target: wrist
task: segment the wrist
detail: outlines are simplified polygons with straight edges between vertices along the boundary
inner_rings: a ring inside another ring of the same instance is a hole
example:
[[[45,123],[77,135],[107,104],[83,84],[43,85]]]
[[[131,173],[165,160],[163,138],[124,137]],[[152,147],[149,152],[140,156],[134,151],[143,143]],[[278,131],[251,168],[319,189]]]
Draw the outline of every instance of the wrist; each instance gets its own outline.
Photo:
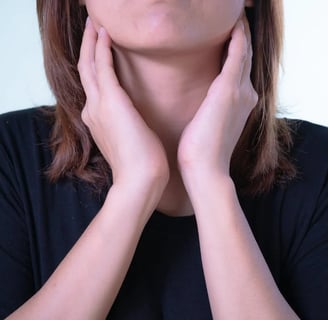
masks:
[[[150,161],[147,163],[140,163],[142,164],[136,162],[134,166],[127,165],[122,168],[113,171],[113,184],[124,187],[133,187],[137,189],[141,188],[145,188],[149,187],[157,189],[164,189],[168,183],[170,175],[170,171],[168,163],[166,159],[162,160]]]
[[[223,186],[231,183],[232,181],[230,174],[229,168],[228,166],[218,165],[217,163],[212,165],[203,163],[199,163],[191,166],[180,167],[181,176],[186,186],[190,184],[190,188],[191,187],[196,184],[205,184],[214,182],[222,185]]]
[[[146,177],[142,176],[142,178],[135,175],[130,177],[130,179],[124,179],[121,177],[114,182],[108,193],[103,208],[108,213],[115,202],[120,208],[121,214],[135,217],[148,219],[156,207],[161,198],[168,181],[168,176],[159,175],[150,177]]]
[[[221,202],[235,197],[236,193],[235,185],[230,175],[224,172],[217,170],[210,170],[204,169],[202,170],[194,170],[189,172],[182,175],[184,184],[190,198],[194,206],[203,206],[207,202],[211,202],[214,200]],[[195,207],[195,213],[197,211]]]

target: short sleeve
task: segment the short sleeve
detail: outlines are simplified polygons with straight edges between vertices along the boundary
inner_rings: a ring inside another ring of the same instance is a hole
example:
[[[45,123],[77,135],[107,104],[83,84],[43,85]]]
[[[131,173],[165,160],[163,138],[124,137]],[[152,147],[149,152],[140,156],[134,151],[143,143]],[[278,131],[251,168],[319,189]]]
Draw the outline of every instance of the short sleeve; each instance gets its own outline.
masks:
[[[14,167],[11,162],[5,148],[0,141],[0,289],[0,320],[9,315],[33,295],[34,291],[33,277],[29,249],[29,240],[28,233],[24,217],[24,210],[22,202],[19,196],[19,190],[16,177]]]
[[[286,280],[286,293],[288,300],[296,312],[302,320],[326,320],[328,315],[328,175],[326,172],[326,181],[318,199],[315,211],[312,217],[311,222],[293,260],[294,262],[287,272],[288,277]]]

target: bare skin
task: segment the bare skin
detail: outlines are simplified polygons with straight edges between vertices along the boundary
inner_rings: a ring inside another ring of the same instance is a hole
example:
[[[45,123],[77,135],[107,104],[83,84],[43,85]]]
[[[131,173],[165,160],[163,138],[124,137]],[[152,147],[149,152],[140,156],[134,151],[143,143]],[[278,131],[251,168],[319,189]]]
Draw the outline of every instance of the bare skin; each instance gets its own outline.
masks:
[[[216,59],[208,52],[208,62],[217,73],[198,74],[202,83],[191,87],[193,72],[200,72],[200,67],[193,67],[192,59],[186,59],[186,73],[166,67],[162,69],[160,80],[149,78],[145,75],[139,74],[143,88],[147,89],[147,94],[138,95],[128,78],[124,79],[124,70],[130,70],[125,63],[132,63],[117,52],[117,77],[111,52],[111,40],[105,29],[89,21],[84,34],[79,69],[87,100],[82,116],[100,150],[113,169],[114,183],[108,194],[104,206],[79,240],[41,290],[7,319],[104,319],[109,311],[125,276],[144,225],[156,207],[172,215],[195,213],[199,232],[202,259],[213,319],[298,319],[277,288],[241,210],[229,172],[230,157],[250,113],[257,102],[257,95],[250,81],[251,55],[250,35],[247,22],[244,17],[233,28],[226,61],[222,60],[223,48],[218,46]],[[90,268],[98,276],[91,279],[89,272]],[[141,70],[139,64],[130,64],[136,70]],[[164,91],[156,91],[166,84],[168,88]],[[89,289],[81,292],[81,283]],[[175,80],[169,92],[169,84]]]
[[[283,298],[278,289],[250,230],[237,198],[233,183],[229,175],[229,166],[232,153],[250,113],[257,102],[257,95],[250,81],[252,51],[249,27],[245,15],[237,23],[232,33],[227,58],[219,75],[215,77],[204,95],[195,94],[194,99],[182,101],[181,109],[176,107],[165,104],[166,93],[162,98],[161,91],[153,97],[159,97],[151,107],[156,109],[147,109],[148,103],[147,96],[140,96],[131,90],[130,94],[135,99],[138,111],[160,141],[166,152],[169,166],[170,180],[175,182],[168,183],[157,208],[168,208],[167,212],[177,215],[177,210],[192,208],[195,214],[199,231],[202,259],[212,312],[214,319],[299,319]],[[190,107],[197,98],[202,101],[196,110]],[[97,128],[91,125],[87,116],[85,120],[92,132]],[[110,39],[107,35],[104,39],[105,46],[110,46]],[[158,83],[153,79],[156,85],[152,87],[153,81],[147,88],[156,90]],[[174,88],[183,88],[183,80],[178,87],[174,84]],[[186,113],[191,118],[189,122]],[[222,47],[218,52],[222,54]],[[124,76],[120,83],[124,83]],[[174,125],[170,127],[170,120]],[[128,81],[125,87],[129,88]],[[161,76],[159,81],[164,81]],[[236,309],[237,304],[240,308]]]

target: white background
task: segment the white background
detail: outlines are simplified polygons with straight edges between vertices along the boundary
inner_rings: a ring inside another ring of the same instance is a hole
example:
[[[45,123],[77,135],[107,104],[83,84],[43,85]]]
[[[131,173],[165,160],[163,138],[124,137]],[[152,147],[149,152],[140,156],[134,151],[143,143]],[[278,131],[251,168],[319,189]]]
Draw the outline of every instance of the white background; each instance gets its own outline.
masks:
[[[287,117],[304,119],[328,126],[328,21],[327,17],[328,9],[327,0],[285,0],[285,40],[284,63],[280,78],[279,108],[283,111],[282,115]],[[36,0],[0,0],[0,113],[13,110],[54,103],[53,99],[44,74],[40,40],[35,10]]]

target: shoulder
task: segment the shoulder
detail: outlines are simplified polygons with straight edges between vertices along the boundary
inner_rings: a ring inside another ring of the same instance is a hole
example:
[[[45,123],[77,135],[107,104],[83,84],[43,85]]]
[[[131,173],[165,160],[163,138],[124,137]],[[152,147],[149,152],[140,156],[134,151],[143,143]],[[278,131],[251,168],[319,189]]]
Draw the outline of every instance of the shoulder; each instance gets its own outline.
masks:
[[[294,147],[293,145],[292,154],[293,156],[297,156],[317,163],[318,162],[324,165],[328,165],[327,158],[328,160],[328,127],[323,126],[306,121],[300,120],[288,120],[292,129],[293,133]]]
[[[295,245],[295,250],[305,236],[307,231],[311,228],[313,221],[317,221],[322,216],[328,216],[328,128],[306,121],[301,120],[287,119],[288,123],[292,131],[293,143],[288,155],[295,167],[297,176],[283,184],[278,184],[273,187],[270,192],[261,195],[256,203],[259,208],[250,208],[258,212],[253,216],[261,222],[259,225],[266,225],[267,230],[272,230],[272,232],[281,234],[280,239],[284,244],[283,248],[289,248],[293,242]],[[262,212],[269,212],[269,215],[263,215]],[[324,211],[318,209],[327,207]]]
[[[296,167],[298,173],[296,178],[292,185],[296,186],[301,190],[307,190],[309,195],[313,197],[318,194],[327,183],[328,177],[328,128],[324,126],[301,120],[288,120],[290,126],[292,130],[293,140],[293,145],[290,152],[290,156]]]
[[[326,302],[322,298],[327,290],[328,274],[322,266],[327,265],[328,249],[328,235],[327,231],[328,219],[328,128],[305,121],[291,121],[294,132],[294,145],[292,151],[292,156],[298,171],[298,176],[280,194],[278,205],[280,212],[279,237],[283,267],[283,286],[287,297],[293,302],[293,306],[303,318],[314,316],[315,319],[322,318],[327,309]]]
[[[307,121],[288,119],[288,123],[292,131],[293,144],[289,154],[291,160],[295,165],[297,172],[296,177],[283,184],[276,184],[269,193],[264,193],[258,197],[244,200],[243,205],[254,234],[269,265],[277,282],[283,286],[281,275],[286,280],[293,271],[301,256],[312,251],[311,246],[316,246],[319,241],[328,244],[328,235],[327,231],[328,217],[328,128]],[[319,235],[323,236],[319,239]]]
[[[323,126],[306,121],[294,120],[289,120],[293,133],[293,145],[290,156],[295,165],[297,172],[297,176],[285,186],[279,189],[279,207],[281,211],[281,215],[286,225],[289,225],[289,231],[285,233],[286,237],[298,237],[299,244],[314,222],[322,219],[324,220],[328,218],[328,141],[328,128]],[[296,233],[291,230],[298,230]]]
[[[49,143],[53,121],[51,115],[53,108],[43,107],[34,108],[10,112],[0,115],[0,168],[2,172],[12,173],[11,176],[20,177],[25,177],[35,172],[39,172],[44,168],[48,167],[52,160],[52,154],[49,145]],[[35,177],[28,177],[33,180]]]
[[[18,154],[20,150],[25,153],[35,146],[42,144],[44,145],[49,143],[49,139],[53,122],[51,114],[53,113],[54,108],[50,107],[39,107],[11,112],[0,115],[0,145],[10,153]]]
[[[2,139],[7,136],[11,136],[12,138],[20,136],[25,139],[36,133],[42,134],[49,133],[52,126],[52,117],[50,116],[54,108],[50,107],[36,107],[38,108],[33,108],[15,111],[10,112],[6,113],[0,115],[0,134]]]

